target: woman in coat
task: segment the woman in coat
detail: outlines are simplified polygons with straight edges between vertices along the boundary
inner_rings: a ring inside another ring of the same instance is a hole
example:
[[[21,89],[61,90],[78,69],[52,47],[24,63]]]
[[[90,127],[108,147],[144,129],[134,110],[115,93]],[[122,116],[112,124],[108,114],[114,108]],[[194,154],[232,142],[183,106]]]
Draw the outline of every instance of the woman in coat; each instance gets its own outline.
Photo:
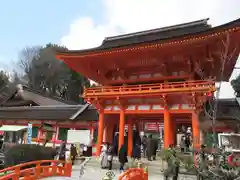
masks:
[[[101,168],[103,169],[107,168],[108,164],[108,157],[107,152],[108,148],[108,144],[104,144],[106,145],[103,145],[100,157],[101,157]]]
[[[154,149],[153,144],[153,139],[151,134],[150,134],[147,139],[146,141],[147,153],[146,152],[148,161],[152,161],[153,149]]]
[[[127,155],[127,150],[125,146],[126,145],[122,145],[119,152],[119,157],[120,167],[120,171],[121,173],[124,169],[125,162],[126,164],[128,162]]]

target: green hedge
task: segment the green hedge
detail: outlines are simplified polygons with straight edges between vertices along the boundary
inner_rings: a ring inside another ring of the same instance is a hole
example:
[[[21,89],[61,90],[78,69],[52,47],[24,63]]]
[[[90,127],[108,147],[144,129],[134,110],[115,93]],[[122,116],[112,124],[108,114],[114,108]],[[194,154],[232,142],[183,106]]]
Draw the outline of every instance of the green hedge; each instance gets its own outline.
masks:
[[[5,167],[8,167],[13,166],[18,164],[23,163],[40,160],[52,160],[56,154],[56,150],[50,147],[45,147],[40,145],[30,144],[20,144],[9,148],[4,154],[4,162]]]

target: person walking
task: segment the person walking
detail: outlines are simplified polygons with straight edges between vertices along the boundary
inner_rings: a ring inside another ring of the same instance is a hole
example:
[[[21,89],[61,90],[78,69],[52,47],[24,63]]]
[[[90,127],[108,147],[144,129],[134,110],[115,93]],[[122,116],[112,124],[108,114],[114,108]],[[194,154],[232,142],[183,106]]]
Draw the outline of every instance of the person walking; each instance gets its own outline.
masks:
[[[109,145],[109,147],[107,151],[108,161],[108,170],[112,170],[112,164],[114,152],[114,148],[113,145]]]
[[[141,148],[139,144],[135,144],[134,148],[133,146],[132,156],[133,160],[140,160],[141,158]]]
[[[150,134],[147,139],[146,142],[146,148],[147,154],[146,152],[148,161],[152,161],[152,159],[151,159],[153,152],[152,154],[153,150],[153,142],[152,135]]]
[[[77,150],[75,145],[73,144],[71,144],[70,151],[71,158],[72,164],[73,166],[74,164],[74,162],[76,158],[77,154]]]
[[[156,160],[156,156],[158,147],[158,140],[155,138],[152,139],[153,145],[152,151],[153,149],[152,154],[153,160]]]
[[[147,150],[146,145],[147,138],[145,134],[142,139],[143,155],[144,159],[146,156],[146,148]]]
[[[119,133],[117,132],[116,131],[114,137],[113,141],[114,155],[116,155],[117,157],[118,153],[118,145]]]
[[[120,149],[118,157],[119,157],[120,167],[120,173],[124,171],[124,167],[125,163],[129,162],[128,161],[127,156],[127,150],[125,146],[126,145],[122,145]]]
[[[107,168],[108,164],[108,160],[107,151],[109,146],[107,142],[106,144],[103,145],[100,157],[101,157],[101,168],[103,169]]]
[[[182,153],[186,152],[185,151],[185,136],[182,136],[180,142],[180,148]]]

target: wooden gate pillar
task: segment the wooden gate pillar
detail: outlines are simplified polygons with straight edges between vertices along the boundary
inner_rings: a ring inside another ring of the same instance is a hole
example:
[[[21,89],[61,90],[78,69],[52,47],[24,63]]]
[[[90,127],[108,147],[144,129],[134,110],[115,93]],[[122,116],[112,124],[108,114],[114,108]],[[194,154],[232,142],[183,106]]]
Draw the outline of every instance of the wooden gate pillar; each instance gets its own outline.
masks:
[[[97,148],[96,155],[99,156],[100,156],[101,150],[101,146],[103,142],[103,138],[104,124],[104,113],[103,109],[101,109],[99,110],[99,114],[98,129],[98,135]]]
[[[128,119],[128,156],[131,156],[132,155],[133,141],[133,120],[132,119]]]
[[[125,126],[125,112],[123,108],[121,108],[120,110],[120,114],[119,129],[119,151],[121,147],[123,144],[124,146],[124,140]]]
[[[193,147],[196,148],[200,148],[201,144],[200,139],[200,133],[199,124],[198,113],[194,111],[193,113],[192,111],[192,131],[193,143]]]

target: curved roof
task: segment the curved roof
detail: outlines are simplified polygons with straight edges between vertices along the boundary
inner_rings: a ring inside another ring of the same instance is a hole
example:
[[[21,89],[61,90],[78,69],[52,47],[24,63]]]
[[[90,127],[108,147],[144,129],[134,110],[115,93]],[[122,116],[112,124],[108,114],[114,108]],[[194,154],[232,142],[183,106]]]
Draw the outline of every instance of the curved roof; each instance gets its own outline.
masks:
[[[240,25],[240,18],[236,20],[230,22],[219,26],[213,27],[206,22],[210,19],[209,18],[187,23],[171,26],[160,28],[133,33],[110,37],[105,38],[100,46],[98,47],[88,49],[78,50],[71,50],[57,51],[56,54],[59,55],[78,55],[88,53],[93,53],[97,51],[108,50],[113,48],[117,48],[129,46],[137,44],[145,43],[149,43],[159,41],[168,40],[168,41],[173,39],[180,38],[188,36],[193,36],[202,35],[208,33],[212,33],[221,30],[228,29],[234,27],[239,27]]]
[[[169,74],[173,74],[175,72],[185,71],[186,67],[186,61],[189,60],[192,67],[193,67],[192,71],[198,71],[200,66],[204,72],[204,78],[216,78],[217,81],[228,81],[232,73],[234,66],[239,55],[240,48],[239,44],[240,40],[240,18],[233,21],[216,27],[212,27],[208,24],[206,19],[178,25],[134,33],[111,37],[105,38],[101,46],[95,48],[83,50],[74,50],[60,51],[56,52],[57,58],[62,60],[74,70],[81,73],[92,80],[101,84],[114,84],[119,75],[126,79],[124,73],[138,75],[143,73],[139,71],[151,71],[154,67],[159,69],[154,71],[160,72],[164,71],[163,69],[159,70],[164,64],[170,70]],[[221,61],[219,53],[225,52],[225,39],[229,33],[230,40],[227,57],[229,60],[224,66],[225,70],[223,76],[219,69],[222,67]],[[174,57],[179,56],[179,60],[175,66],[172,66],[176,61]],[[112,78],[112,74],[116,73],[116,77]],[[120,84],[124,83],[123,79]]]
[[[10,107],[0,108],[0,119],[3,120],[44,120],[48,121],[50,120],[63,121],[67,121],[67,120],[75,122],[79,120],[82,121],[97,121],[98,119],[98,113],[95,107],[91,106],[91,105],[86,108],[85,105],[61,105],[56,106],[51,106],[19,107]]]

